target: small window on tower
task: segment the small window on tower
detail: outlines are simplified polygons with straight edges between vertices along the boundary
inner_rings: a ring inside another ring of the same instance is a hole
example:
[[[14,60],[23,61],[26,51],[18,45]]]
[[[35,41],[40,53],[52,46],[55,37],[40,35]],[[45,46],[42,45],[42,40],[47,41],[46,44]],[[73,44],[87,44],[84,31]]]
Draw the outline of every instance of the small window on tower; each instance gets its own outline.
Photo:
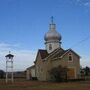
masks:
[[[52,50],[52,46],[53,45],[49,44],[49,50]]]

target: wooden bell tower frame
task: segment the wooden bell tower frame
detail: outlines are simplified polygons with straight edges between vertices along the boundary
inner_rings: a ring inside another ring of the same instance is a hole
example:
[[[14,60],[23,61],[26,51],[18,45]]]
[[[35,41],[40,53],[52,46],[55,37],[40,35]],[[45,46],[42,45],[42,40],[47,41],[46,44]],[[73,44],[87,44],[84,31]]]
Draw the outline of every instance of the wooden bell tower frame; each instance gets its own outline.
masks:
[[[14,80],[13,75],[13,59],[14,55],[10,54],[10,51],[9,54],[5,56],[6,58],[6,83],[8,83],[9,79],[13,84],[13,78]]]

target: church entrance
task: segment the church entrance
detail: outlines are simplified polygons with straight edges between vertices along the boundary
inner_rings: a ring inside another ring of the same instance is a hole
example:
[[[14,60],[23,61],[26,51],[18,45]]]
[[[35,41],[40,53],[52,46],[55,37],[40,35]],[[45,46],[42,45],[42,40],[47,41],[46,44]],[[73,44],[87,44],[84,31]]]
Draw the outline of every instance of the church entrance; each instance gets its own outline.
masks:
[[[68,68],[68,70],[67,75],[68,79],[75,79],[75,68]]]

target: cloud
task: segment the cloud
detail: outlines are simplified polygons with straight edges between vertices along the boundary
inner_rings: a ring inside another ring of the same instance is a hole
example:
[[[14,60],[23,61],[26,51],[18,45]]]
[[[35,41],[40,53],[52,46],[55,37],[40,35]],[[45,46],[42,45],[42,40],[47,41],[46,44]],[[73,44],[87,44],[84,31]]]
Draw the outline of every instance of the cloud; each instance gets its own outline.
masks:
[[[77,3],[81,6],[87,7],[90,8],[90,0],[76,0]]]
[[[13,48],[15,49],[18,48],[16,49],[20,48],[20,44],[12,44],[4,43],[0,43],[0,51],[9,51],[13,49]]]
[[[90,7],[90,2],[87,2],[83,4],[85,5],[83,6]]]
[[[15,45],[4,43],[0,43],[0,69],[1,69],[5,70],[6,68],[5,54],[6,55],[7,55],[9,51],[13,51],[11,52],[14,56],[14,71],[19,71],[17,70],[21,71],[19,70],[24,70],[32,65],[33,65],[33,63],[36,57],[36,51],[27,50],[23,49],[16,49],[20,47],[20,45],[18,44],[13,44]]]

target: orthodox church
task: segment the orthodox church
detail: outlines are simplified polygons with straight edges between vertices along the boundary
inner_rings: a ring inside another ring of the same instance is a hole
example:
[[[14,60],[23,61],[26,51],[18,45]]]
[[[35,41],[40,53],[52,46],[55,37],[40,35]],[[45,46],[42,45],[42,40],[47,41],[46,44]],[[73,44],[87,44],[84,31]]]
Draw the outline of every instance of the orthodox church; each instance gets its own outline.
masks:
[[[48,81],[50,80],[50,76],[49,72],[52,68],[60,66],[65,67],[67,67],[69,69],[67,73],[67,78],[70,79],[77,79],[80,73],[80,57],[76,52],[71,49],[64,50],[61,46],[61,42],[62,38],[60,34],[60,32],[59,34],[56,30],[56,25],[53,21],[53,19],[52,19],[50,24],[49,27],[49,31],[45,34],[44,38],[45,42],[45,48],[47,49],[39,49],[37,53],[36,60],[34,62],[34,66],[32,66],[28,68],[27,69],[27,79],[29,79],[33,77],[36,77],[38,80],[43,81]]]

